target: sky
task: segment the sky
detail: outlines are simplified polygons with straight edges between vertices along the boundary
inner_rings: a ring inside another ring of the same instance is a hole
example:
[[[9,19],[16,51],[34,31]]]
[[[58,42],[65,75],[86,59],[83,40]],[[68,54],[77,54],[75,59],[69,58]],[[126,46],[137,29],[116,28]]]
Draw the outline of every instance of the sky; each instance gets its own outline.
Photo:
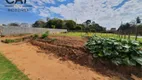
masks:
[[[4,23],[6,24],[11,22],[28,23],[32,24],[33,23],[37,20],[42,19],[46,19],[46,17],[52,18],[69,19],[73,20],[79,23],[82,23],[89,19],[90,20],[94,21],[102,26],[106,27],[107,29],[114,28],[118,28],[122,21],[124,23],[133,21],[138,16],[140,16],[142,19],[142,0],[27,0],[27,3],[25,4],[32,5],[32,7],[30,7],[28,12],[9,12],[7,7],[4,6],[7,4],[5,0],[0,0],[0,24]],[[16,6],[15,6],[14,8],[20,8]],[[15,1],[13,0],[8,0],[11,1]]]

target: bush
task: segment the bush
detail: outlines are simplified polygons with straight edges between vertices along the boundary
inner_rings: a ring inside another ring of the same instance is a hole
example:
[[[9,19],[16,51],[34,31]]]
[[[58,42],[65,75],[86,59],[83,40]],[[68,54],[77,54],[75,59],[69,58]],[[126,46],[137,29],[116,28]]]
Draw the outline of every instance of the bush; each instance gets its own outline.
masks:
[[[49,36],[45,33],[43,34],[42,35],[42,39],[48,38],[46,37]]]
[[[7,39],[6,40],[2,40],[3,43],[14,43],[15,41],[16,40]]]
[[[45,32],[44,35],[43,33],[41,38],[44,39],[48,37],[49,33],[49,31]]]
[[[98,58],[110,60],[113,63],[117,65],[132,65],[130,66],[142,65],[142,49],[140,43],[136,41],[126,40],[124,39],[120,39],[116,40],[118,39],[108,38],[102,38],[95,36],[94,36],[90,38],[86,44],[86,48],[91,51],[89,52],[92,53],[94,58]]]

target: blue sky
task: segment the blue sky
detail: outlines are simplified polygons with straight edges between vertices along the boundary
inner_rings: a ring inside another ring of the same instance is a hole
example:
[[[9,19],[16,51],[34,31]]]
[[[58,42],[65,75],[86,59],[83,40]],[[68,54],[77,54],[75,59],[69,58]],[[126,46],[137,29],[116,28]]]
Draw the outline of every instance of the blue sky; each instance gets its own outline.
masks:
[[[5,0],[1,0],[0,3],[0,24],[5,23],[15,22],[24,23],[33,23],[37,20],[41,19],[45,19],[47,17],[53,18],[70,19],[77,21],[79,23],[81,23],[88,19],[90,19],[94,21],[99,24],[108,28],[116,27],[116,28],[120,25],[121,21],[126,22],[130,22],[134,20],[137,16],[142,16],[142,0],[27,0],[27,4],[32,5],[32,6],[28,12],[9,12],[7,7],[4,6],[7,4]],[[20,8],[17,6],[13,7],[16,8]],[[12,1],[14,0],[10,0],[8,1]]]

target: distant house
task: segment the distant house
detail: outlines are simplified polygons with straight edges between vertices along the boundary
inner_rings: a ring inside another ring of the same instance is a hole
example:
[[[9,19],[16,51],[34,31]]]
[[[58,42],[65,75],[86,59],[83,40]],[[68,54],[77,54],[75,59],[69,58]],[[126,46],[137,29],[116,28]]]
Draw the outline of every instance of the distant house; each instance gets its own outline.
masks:
[[[20,27],[31,27],[31,25],[27,23],[22,23],[21,22]]]

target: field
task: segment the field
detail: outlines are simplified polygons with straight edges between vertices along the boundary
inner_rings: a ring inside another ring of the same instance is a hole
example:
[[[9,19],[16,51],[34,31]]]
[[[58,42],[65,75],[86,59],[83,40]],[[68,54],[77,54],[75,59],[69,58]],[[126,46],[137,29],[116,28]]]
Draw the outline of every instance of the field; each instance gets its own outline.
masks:
[[[29,78],[33,80],[141,80],[142,78],[141,67],[139,66],[130,66],[122,65],[118,66],[113,64],[106,60],[98,59],[94,59],[90,53],[85,47],[85,45],[88,40],[85,33],[75,32],[76,33],[70,32],[68,33],[52,34],[48,36],[47,34],[37,35],[33,35],[18,37],[4,37],[2,42],[0,42],[0,51],[21,70],[24,74],[28,75]],[[97,36],[105,37],[109,38],[111,37],[119,39],[118,35],[112,34],[108,34],[96,33]],[[95,33],[90,33],[86,35],[92,36]],[[132,40],[135,37],[131,37]],[[141,40],[141,38],[138,39]]]
[[[70,32],[68,33],[63,33],[57,34],[55,35],[62,36],[71,36],[82,37],[86,35],[89,36],[96,35],[100,37],[109,38],[114,38],[119,39],[120,38],[119,35],[115,34],[107,33],[89,33],[87,34],[83,32]],[[131,35],[130,39],[133,40],[135,40],[135,36],[133,35]],[[142,41],[142,38],[138,38],[138,41]],[[129,36],[126,36],[126,40],[128,37]]]
[[[27,76],[25,76],[20,70],[19,71],[15,65],[14,65],[8,60],[0,53],[0,80],[29,80]]]

